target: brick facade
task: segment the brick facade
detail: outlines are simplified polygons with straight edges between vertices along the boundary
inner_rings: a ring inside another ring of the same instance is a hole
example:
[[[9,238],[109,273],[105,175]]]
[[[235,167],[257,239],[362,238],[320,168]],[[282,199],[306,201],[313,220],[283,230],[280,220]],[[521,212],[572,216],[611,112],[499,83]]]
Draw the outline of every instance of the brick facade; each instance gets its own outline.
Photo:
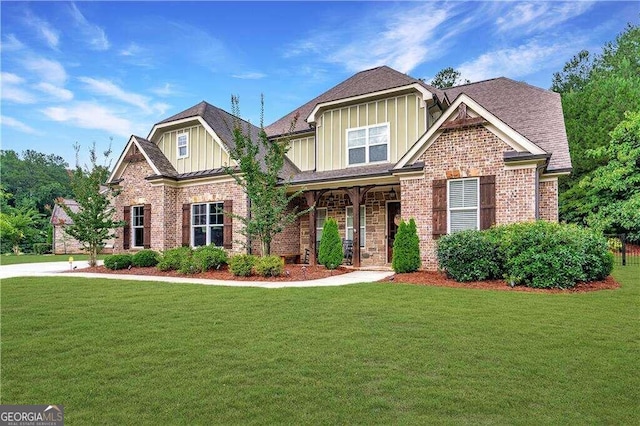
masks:
[[[496,175],[496,224],[536,220],[536,168],[506,169],[502,154],[512,148],[481,125],[468,128],[449,130],[442,133],[419,159],[426,164],[424,177],[401,179],[402,209],[402,217],[406,220],[413,217],[417,222],[423,268],[433,270],[437,268],[437,264],[432,226],[432,183],[434,179],[444,179],[452,177],[468,177]]]
[[[558,182],[557,178],[550,180],[544,180],[539,182],[539,218],[545,220],[553,222],[558,222]]]

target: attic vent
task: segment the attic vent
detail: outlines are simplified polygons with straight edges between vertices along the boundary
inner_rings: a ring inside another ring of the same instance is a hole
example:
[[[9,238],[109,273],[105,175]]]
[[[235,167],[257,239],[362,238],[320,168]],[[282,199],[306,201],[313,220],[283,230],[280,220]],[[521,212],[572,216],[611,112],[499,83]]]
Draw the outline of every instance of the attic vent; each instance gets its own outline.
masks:
[[[461,119],[465,119],[469,118],[469,116],[467,112],[467,108],[466,104],[462,103],[461,103],[458,108],[458,113],[456,119],[457,120]]]

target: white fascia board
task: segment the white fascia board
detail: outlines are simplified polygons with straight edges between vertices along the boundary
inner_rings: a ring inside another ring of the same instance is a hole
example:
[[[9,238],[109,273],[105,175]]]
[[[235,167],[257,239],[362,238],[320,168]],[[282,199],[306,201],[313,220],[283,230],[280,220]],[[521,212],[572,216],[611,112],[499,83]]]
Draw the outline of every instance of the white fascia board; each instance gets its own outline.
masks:
[[[316,122],[316,115],[320,109],[338,105],[348,102],[352,102],[378,96],[385,95],[408,90],[410,89],[414,89],[423,95],[423,101],[433,99],[433,94],[418,83],[414,83],[412,84],[398,87],[351,97],[320,103],[316,105],[305,121],[310,124]]]
[[[520,152],[529,152],[532,154],[545,154],[546,152],[502,121],[467,95],[462,92],[454,101],[446,111],[438,118],[434,124],[411,148],[398,162],[395,167],[397,169],[404,167],[408,163],[413,161],[424,153],[432,144],[443,131],[439,128],[450,119],[453,114],[457,113],[458,107],[462,102],[474,112],[486,120],[489,124],[484,126],[489,130],[514,149]]]
[[[132,135],[129,140],[129,141],[122,152],[107,182],[109,182],[116,178],[120,173],[126,153],[130,150],[131,145],[135,144],[139,151],[144,157],[147,162],[154,172],[155,174],[159,175],[160,173],[156,166],[149,158],[147,154],[141,147],[134,136]]]

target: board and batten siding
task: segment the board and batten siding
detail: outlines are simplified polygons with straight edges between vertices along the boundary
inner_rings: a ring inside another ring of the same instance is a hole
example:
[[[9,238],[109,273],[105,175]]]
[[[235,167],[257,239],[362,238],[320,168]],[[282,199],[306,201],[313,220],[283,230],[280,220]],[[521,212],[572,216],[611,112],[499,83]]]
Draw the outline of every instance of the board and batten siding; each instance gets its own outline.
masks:
[[[394,163],[398,161],[426,130],[426,116],[427,112],[421,97],[416,94],[408,94],[399,96],[325,111],[319,118],[316,132],[318,144],[317,149],[317,171],[342,169],[348,166],[346,156],[346,133],[347,129],[386,123],[390,124],[390,155],[389,162]]]
[[[315,137],[312,135],[304,137],[291,139],[289,143],[289,150],[286,156],[302,171],[314,170],[315,166]]]
[[[154,138],[160,149],[165,155],[174,167],[178,173],[184,173],[205,170],[216,169],[229,164],[229,155],[205,128],[201,125],[194,125],[188,127],[167,131]],[[177,135],[186,132],[189,134],[188,150],[188,156],[184,158],[177,158]]]

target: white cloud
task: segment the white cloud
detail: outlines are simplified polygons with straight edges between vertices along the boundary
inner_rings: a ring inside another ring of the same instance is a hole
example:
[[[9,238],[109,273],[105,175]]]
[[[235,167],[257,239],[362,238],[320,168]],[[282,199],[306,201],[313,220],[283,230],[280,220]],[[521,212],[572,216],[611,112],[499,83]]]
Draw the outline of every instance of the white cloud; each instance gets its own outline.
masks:
[[[101,105],[89,102],[77,102],[70,106],[66,107],[49,107],[42,110],[43,114],[50,119],[57,122],[62,122],[84,128],[103,130],[116,135],[127,137],[132,134],[132,123],[128,120],[119,116],[111,110]]]
[[[158,96],[165,97],[174,96],[177,92],[172,84],[168,83],[165,83],[165,84],[159,87],[154,88],[150,89],[150,91]]]
[[[39,90],[52,96],[58,101],[68,101],[72,100],[74,96],[71,91],[62,87],[59,87],[47,82],[42,82],[34,86]]]
[[[140,46],[135,43],[130,43],[125,49],[121,49],[119,53],[122,56],[134,56],[138,55],[143,52],[143,50]]]
[[[570,19],[580,15],[591,9],[595,2],[585,1],[573,2],[533,2],[511,3],[505,5],[511,9],[505,14],[497,18],[495,23],[499,32],[511,32],[530,33],[536,31],[544,31],[555,27]]]
[[[169,107],[165,104],[159,103],[152,104],[150,98],[146,96],[131,92],[127,92],[109,80],[100,79],[96,79],[88,77],[79,77],[79,80],[86,84],[87,88],[91,91],[97,94],[106,96],[134,106],[146,113],[156,112],[162,114]]]
[[[45,20],[39,17],[34,15],[31,11],[27,11],[25,18],[25,23],[29,26],[35,29],[40,37],[53,49],[57,50],[59,43],[60,35],[58,31],[54,28]]]
[[[473,60],[464,63],[457,67],[461,74],[462,79],[468,79],[473,82],[501,76],[506,76],[512,78],[518,78],[533,74],[542,69],[562,63],[567,56],[575,49],[575,41],[566,40],[562,43],[546,44],[534,40],[527,43],[514,47],[495,50],[487,52]]]
[[[3,52],[17,51],[22,49],[24,46],[24,44],[18,40],[14,34],[9,34],[5,36],[0,45],[0,50]]]
[[[247,79],[252,80],[261,79],[267,76],[266,75],[266,74],[259,72],[242,72],[244,73],[237,74],[233,74],[232,76],[233,78],[242,79]]]
[[[65,69],[59,62],[39,57],[31,57],[24,60],[23,64],[25,68],[39,76],[44,81],[55,85],[62,86],[67,79],[67,75]]]
[[[80,30],[91,48],[95,50],[108,50],[110,47],[110,43],[104,30],[97,25],[89,22],[74,3],[71,3],[70,8],[71,15],[76,25]]]
[[[24,133],[33,134],[41,134],[37,130],[18,120],[8,116],[0,115],[0,123],[1,125],[14,128]]]
[[[28,104],[36,102],[36,97],[30,92],[19,86],[25,82],[25,79],[15,74],[6,72],[0,73],[1,97],[2,100],[21,104]]]
[[[402,72],[408,72],[427,60],[433,60],[442,54],[445,41],[462,29],[457,21],[455,26],[452,19],[458,12],[454,10],[454,5],[439,3],[425,3],[408,9],[402,5],[402,10],[393,11],[385,8],[355,21],[352,25],[340,29],[320,30],[318,34],[289,47],[283,56],[288,57],[309,54],[326,62],[341,64],[348,70],[353,72],[385,64]]]

